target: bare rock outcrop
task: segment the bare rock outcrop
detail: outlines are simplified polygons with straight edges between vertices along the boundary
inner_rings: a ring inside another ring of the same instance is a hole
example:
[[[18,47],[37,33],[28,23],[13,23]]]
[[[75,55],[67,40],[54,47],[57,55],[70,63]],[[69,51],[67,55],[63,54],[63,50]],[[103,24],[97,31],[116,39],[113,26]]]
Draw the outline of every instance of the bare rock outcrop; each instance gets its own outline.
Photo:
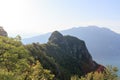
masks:
[[[8,36],[7,32],[3,29],[4,28],[0,26],[0,36],[4,36],[7,37]]]

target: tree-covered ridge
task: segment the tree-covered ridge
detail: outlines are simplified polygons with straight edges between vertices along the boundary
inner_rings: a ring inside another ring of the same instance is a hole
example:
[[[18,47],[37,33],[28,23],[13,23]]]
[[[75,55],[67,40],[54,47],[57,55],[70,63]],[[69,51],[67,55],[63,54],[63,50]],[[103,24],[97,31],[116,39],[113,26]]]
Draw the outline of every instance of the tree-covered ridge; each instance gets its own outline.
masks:
[[[0,80],[41,80],[43,79],[48,80],[52,80],[54,76],[54,75],[51,74],[49,70],[43,69],[43,68],[40,63],[39,61],[35,61],[34,59],[24,47],[20,41],[19,42],[19,38],[9,38],[0,36]]]
[[[78,38],[70,36],[64,36],[58,32],[56,30],[51,36],[46,44],[35,43],[27,45],[23,45],[20,40],[21,40],[20,36],[14,37],[16,38],[11,38],[0,36],[0,80],[71,80],[69,79],[74,80],[119,80],[116,73],[117,72],[117,68],[110,68],[112,67],[106,68],[101,65],[100,65],[94,61],[93,61],[92,57],[89,53],[85,45],[85,43],[83,40],[79,40]],[[77,76],[72,76],[74,75],[79,75]]]
[[[29,45],[26,45],[26,47],[35,58],[40,61],[43,67],[49,69],[55,74],[55,78],[59,79],[60,80],[70,80],[70,78],[71,76],[76,74],[77,75],[82,75],[80,76],[84,75],[89,72],[94,71],[98,69],[100,65],[96,63],[96,62],[92,60],[92,56],[89,53],[83,40],[81,40],[75,37],[69,36],[64,36],[60,33],[58,31],[54,31],[56,32],[53,32],[49,39],[49,41],[45,44],[34,43]]]
[[[117,67],[107,66],[105,70],[102,72],[96,72],[98,71],[94,72],[91,72],[87,74],[86,75],[81,77],[82,76],[78,76],[76,75],[71,77],[71,80],[120,80],[120,78],[117,74],[118,70]]]

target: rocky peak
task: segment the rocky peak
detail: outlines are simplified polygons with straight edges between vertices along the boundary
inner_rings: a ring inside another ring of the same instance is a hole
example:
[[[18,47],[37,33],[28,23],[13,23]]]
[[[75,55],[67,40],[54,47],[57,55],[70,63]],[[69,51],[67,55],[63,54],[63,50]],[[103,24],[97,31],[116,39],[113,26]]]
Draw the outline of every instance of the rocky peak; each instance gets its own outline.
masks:
[[[69,58],[73,59],[72,58],[74,57],[76,61],[76,63],[80,63],[77,65],[81,66],[81,70],[83,70],[83,73],[86,73],[96,70],[96,69],[98,66],[98,64],[93,61],[92,57],[89,52],[84,41],[72,36],[67,35],[69,36],[64,36],[60,33],[58,31],[54,31],[51,35],[49,39],[49,42],[52,43],[56,44],[60,47],[58,48],[61,48],[62,53],[65,53],[60,55],[62,55],[66,56],[65,59],[69,57],[67,56],[73,56]],[[70,65],[66,63],[66,65],[67,65],[71,66]],[[89,67],[90,66],[92,67]]]
[[[7,37],[8,36],[7,32],[3,29],[4,28],[0,26],[0,36],[6,36]]]
[[[49,42],[56,43],[56,44],[59,43],[64,42],[64,38],[62,34],[57,31],[54,31],[51,35],[49,39]]]
[[[100,65],[93,60],[92,57],[87,49],[87,48],[84,41],[72,36],[65,36],[58,32],[59,31],[54,31],[51,35],[49,39],[48,43],[44,44],[44,47],[41,46],[43,45],[34,44],[37,49],[39,48],[39,50],[44,52],[47,56],[48,57],[43,57],[41,56],[42,54],[39,56],[37,55],[40,54],[39,52],[32,54],[32,55],[36,57],[37,56],[38,56],[38,60],[39,58],[42,64],[43,65],[44,65],[46,69],[49,69],[55,74],[56,78],[59,78],[59,80],[70,80],[70,77],[75,74],[77,75],[81,75],[82,76],[88,73],[94,71],[96,71],[101,72],[99,71],[104,70],[104,67],[101,65]],[[48,62],[46,61],[45,60],[51,59],[52,56],[52,60],[54,60],[55,63],[51,63],[51,61],[49,60]],[[49,56],[50,58],[48,58]],[[45,63],[47,62],[47,64]]]

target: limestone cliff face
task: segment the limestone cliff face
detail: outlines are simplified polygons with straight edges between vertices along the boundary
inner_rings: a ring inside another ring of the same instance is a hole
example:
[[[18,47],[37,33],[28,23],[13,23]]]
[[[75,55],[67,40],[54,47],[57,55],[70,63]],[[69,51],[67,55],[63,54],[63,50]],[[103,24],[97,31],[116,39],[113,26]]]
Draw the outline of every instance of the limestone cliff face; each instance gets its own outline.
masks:
[[[0,36],[6,36],[7,37],[8,36],[7,32],[3,29],[4,28],[0,26]]]
[[[84,41],[72,36],[64,36],[60,33],[58,31],[54,31],[56,32],[53,32],[49,39],[49,42],[47,43],[52,43],[58,45],[62,50],[64,54],[62,55],[66,56],[62,59],[65,59],[69,57],[77,62],[75,62],[77,65],[77,68],[75,69],[81,69],[82,73],[85,74],[91,71],[93,71],[97,69],[99,65],[94,61],[93,62],[92,57],[88,51]],[[69,68],[71,65],[66,63],[66,66],[67,64]],[[73,65],[73,69],[70,70],[74,70],[74,66],[75,68],[76,66]],[[73,63],[71,62],[71,64],[75,64]]]

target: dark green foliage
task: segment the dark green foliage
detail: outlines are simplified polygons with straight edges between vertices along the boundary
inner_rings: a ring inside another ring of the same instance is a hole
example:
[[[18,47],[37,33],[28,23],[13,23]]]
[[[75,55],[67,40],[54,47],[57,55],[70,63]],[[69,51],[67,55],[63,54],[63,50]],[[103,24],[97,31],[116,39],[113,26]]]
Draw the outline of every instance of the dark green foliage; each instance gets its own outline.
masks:
[[[52,73],[56,74],[56,76],[55,74],[56,78],[60,78],[61,80],[61,78],[63,75],[62,76],[60,71],[62,70],[59,70],[59,66],[55,61],[55,59],[51,56],[47,55],[45,51],[46,51],[47,47],[46,49],[47,44],[42,45],[33,43],[33,44],[30,45],[26,45],[26,47],[35,58],[36,59],[38,59],[41,63],[44,68],[49,69],[53,72]],[[58,48],[55,46],[53,47],[53,44],[52,47],[50,47],[50,49],[52,52],[51,48]]]
[[[0,80],[42,80],[40,79],[52,80],[54,76],[55,75],[50,74],[50,71],[45,69],[44,70],[40,63],[39,61],[35,61],[34,59],[24,47],[20,41],[20,37],[19,36],[15,38],[9,38],[0,36]]]
[[[56,30],[51,36],[49,39],[48,43],[44,44],[35,43],[23,46],[21,42],[20,43],[21,38],[22,37],[18,36],[15,38],[9,38],[0,36],[0,79],[3,80],[70,80],[70,78],[74,80],[99,80],[97,79],[104,80],[117,80],[117,76],[115,72],[117,71],[117,69],[109,67],[107,70],[107,67],[104,74],[96,72],[94,73],[91,71],[97,71],[95,70],[102,71],[100,70],[105,68],[101,65],[99,65],[94,61],[93,61],[91,56],[88,51],[85,45],[84,41],[80,40],[77,38],[70,36],[64,36],[58,32]],[[77,76],[75,76],[71,78],[72,75],[79,75],[79,77]],[[86,76],[79,78],[80,76],[84,76],[82,75],[86,75]],[[55,74],[55,78],[54,76],[53,74]],[[105,79],[103,78],[104,76],[105,78]]]
[[[70,78],[71,76],[76,74],[79,75],[83,75],[89,72],[96,70],[98,66],[98,64],[93,61],[91,56],[88,51],[85,45],[84,41],[80,40],[77,38],[70,36],[64,36],[58,32],[57,31],[53,32],[53,33],[49,39],[48,43],[44,44],[35,43],[28,45],[26,45],[26,50],[27,48],[29,52],[30,50],[31,55],[32,55],[41,62],[42,66],[47,69],[50,69],[57,79],[64,80],[70,80]]]
[[[108,66],[107,67],[104,71],[105,72],[93,72],[89,73],[86,75],[80,78],[78,78],[80,77],[76,75],[71,77],[71,80],[120,80],[120,79],[117,74],[118,69],[116,67]]]

